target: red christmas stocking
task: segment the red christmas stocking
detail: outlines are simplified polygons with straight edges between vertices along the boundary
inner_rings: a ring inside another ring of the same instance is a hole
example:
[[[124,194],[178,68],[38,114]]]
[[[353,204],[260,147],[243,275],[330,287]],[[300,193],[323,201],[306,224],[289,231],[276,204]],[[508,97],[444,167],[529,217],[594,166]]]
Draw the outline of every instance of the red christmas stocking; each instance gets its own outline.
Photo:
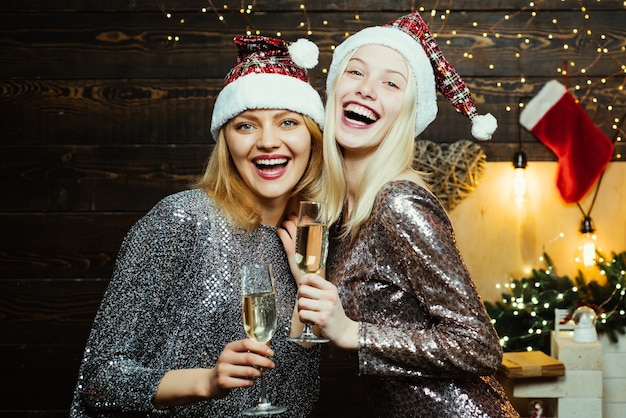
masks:
[[[535,135],[538,139],[554,152],[558,158],[558,164],[556,184],[561,196],[566,203],[574,203],[580,201],[598,179],[607,165],[611,160],[614,148],[612,141],[596,126],[584,110],[562,84],[554,80],[548,82],[526,106],[520,115],[520,124]]]

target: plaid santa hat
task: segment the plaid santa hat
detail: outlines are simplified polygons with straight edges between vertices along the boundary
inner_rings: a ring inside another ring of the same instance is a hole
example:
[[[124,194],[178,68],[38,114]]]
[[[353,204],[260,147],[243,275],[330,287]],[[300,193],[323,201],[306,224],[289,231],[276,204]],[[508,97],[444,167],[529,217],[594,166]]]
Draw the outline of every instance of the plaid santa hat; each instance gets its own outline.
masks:
[[[216,141],[220,128],[229,120],[247,109],[286,109],[309,116],[322,128],[324,121],[324,110],[322,101],[316,90],[310,85],[306,71],[318,64],[319,49],[316,44],[306,39],[300,39],[294,43],[280,39],[261,36],[236,36],[233,41],[238,47],[238,56],[234,66],[225,77],[224,86],[218,96],[214,106],[211,124],[211,134]]]
[[[326,86],[327,90],[334,84],[338,76],[338,69],[345,59],[360,47],[368,45],[382,45],[394,49],[405,58],[412,71],[417,89],[416,101],[415,136],[419,135],[435,119],[437,112],[436,90],[440,91],[454,106],[456,111],[470,118],[472,125],[472,134],[476,139],[489,140],[497,127],[497,121],[491,114],[479,115],[471,97],[468,87],[454,68],[444,57],[435,40],[419,13],[413,12],[381,26],[366,28],[349,37],[335,49],[328,74]]]

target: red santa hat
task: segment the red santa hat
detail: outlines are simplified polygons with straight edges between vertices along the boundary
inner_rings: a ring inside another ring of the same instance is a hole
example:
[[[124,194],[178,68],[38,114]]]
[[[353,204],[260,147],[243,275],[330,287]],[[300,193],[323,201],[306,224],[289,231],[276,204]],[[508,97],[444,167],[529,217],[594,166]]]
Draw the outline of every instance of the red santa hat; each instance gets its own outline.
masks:
[[[252,109],[286,109],[309,116],[322,128],[324,123],[324,108],[319,94],[309,83],[307,70],[316,66],[318,62],[319,50],[316,44],[306,39],[300,39],[294,43],[280,39],[261,36],[235,36],[234,43],[239,47],[238,56],[234,66],[225,77],[224,86],[217,98],[214,106],[211,124],[211,134],[216,141],[220,128],[229,120],[245,110]]]
[[[417,137],[435,119],[437,112],[436,90],[442,93],[453,105],[458,112],[470,118],[472,125],[472,135],[479,140],[489,140],[497,127],[497,121],[491,114],[479,115],[467,86],[453,66],[446,60],[424,21],[416,11],[381,26],[365,28],[349,37],[335,49],[327,78],[326,87],[328,91],[339,76],[338,70],[344,61],[358,48],[368,45],[382,45],[394,49],[404,57],[410,66],[417,87],[415,125],[414,133]]]
[[[535,135],[538,139],[554,152],[558,158],[556,185],[565,203],[574,203],[580,201],[598,179],[611,159],[614,151],[614,146],[611,140],[597,127],[572,95],[565,87],[556,80],[552,80],[545,84],[539,92],[525,107],[520,115],[520,124]]]

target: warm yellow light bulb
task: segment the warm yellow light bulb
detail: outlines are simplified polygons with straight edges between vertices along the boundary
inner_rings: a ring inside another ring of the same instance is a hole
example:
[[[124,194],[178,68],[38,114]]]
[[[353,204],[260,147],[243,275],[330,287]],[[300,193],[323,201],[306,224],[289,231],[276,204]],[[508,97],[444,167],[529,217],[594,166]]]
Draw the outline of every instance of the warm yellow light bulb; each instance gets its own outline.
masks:
[[[525,202],[527,185],[526,174],[526,170],[523,168],[515,168],[514,173],[514,190],[515,202],[518,204],[522,204]]]
[[[586,236],[581,244],[581,248],[582,264],[587,267],[593,266],[595,264],[596,256],[596,252],[595,241],[597,237],[591,234],[585,234]]]
[[[596,265],[597,240],[597,236],[594,234],[595,230],[592,219],[589,216],[585,216],[582,222],[580,230],[581,234],[575,261],[581,265],[585,269],[592,267]]]
[[[514,172],[513,185],[513,192],[515,201],[518,206],[520,206],[526,201],[527,183],[526,175],[527,159],[526,155],[523,151],[519,150],[514,154],[513,161]]]

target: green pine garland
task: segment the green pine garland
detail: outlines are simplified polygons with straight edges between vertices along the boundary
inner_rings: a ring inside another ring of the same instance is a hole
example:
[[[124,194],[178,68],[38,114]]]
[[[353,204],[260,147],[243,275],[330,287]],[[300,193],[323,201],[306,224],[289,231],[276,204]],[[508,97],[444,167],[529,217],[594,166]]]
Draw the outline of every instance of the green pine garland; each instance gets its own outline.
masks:
[[[500,337],[504,352],[539,350],[550,354],[550,333],[554,328],[554,312],[556,308],[568,310],[572,314],[578,306],[591,306],[599,316],[596,325],[597,333],[605,333],[611,342],[618,342],[618,335],[626,335],[626,302],[625,298],[626,252],[618,254],[613,253],[612,261],[608,261],[599,254],[597,266],[601,274],[605,276],[606,281],[601,284],[596,280],[586,281],[581,271],[573,281],[567,276],[558,276],[549,256],[544,254],[545,269],[533,269],[530,277],[512,280],[507,287],[507,293],[502,294],[502,300],[494,303],[485,302],[485,306]]]

